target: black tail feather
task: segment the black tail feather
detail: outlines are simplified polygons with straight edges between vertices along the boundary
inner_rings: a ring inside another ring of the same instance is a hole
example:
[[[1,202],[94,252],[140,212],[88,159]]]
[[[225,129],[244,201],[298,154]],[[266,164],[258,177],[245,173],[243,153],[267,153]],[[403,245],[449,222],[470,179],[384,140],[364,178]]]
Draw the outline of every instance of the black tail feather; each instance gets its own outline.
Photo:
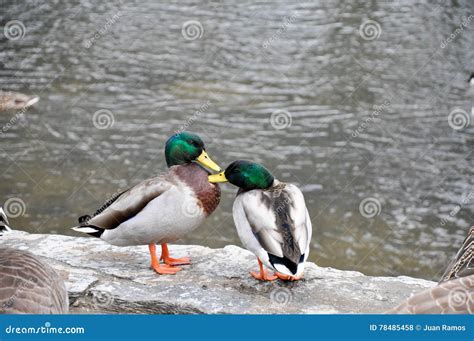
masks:
[[[95,227],[93,227],[97,229],[97,232],[89,233],[89,235],[99,238],[100,238],[104,231],[104,229],[99,228]]]
[[[274,266],[277,264],[281,264],[287,268],[294,276],[297,272],[298,268],[298,264],[286,257],[279,257],[272,254],[268,253],[270,263]],[[304,254],[300,256],[299,262],[301,263],[304,259]]]

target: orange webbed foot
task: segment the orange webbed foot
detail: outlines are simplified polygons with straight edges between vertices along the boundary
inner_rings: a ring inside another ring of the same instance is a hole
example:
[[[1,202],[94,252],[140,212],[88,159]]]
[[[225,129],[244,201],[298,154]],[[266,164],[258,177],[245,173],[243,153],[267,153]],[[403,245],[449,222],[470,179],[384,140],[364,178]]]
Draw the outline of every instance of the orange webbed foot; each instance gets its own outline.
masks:
[[[161,257],[165,264],[172,266],[182,265],[186,265],[191,264],[190,258],[188,257],[177,258],[167,257],[165,258]]]
[[[150,267],[157,273],[162,275],[169,274],[176,274],[179,270],[180,272],[181,268],[175,267],[170,266],[165,264],[162,265],[157,258],[156,253],[156,246],[153,242],[149,244],[149,248],[151,259],[151,265]]]
[[[283,274],[276,272],[275,271],[275,276],[282,280],[287,281],[295,281],[299,280],[304,276],[302,275],[298,276],[294,276]]]
[[[151,264],[150,268],[151,267],[156,273],[163,275],[170,274],[168,275],[173,275],[182,270],[181,268],[167,265],[163,265],[158,263],[159,264]]]
[[[251,271],[250,273],[255,279],[263,281],[272,281],[277,279],[278,277],[274,275],[270,275],[267,271],[260,272],[256,271]]]
[[[168,247],[166,243],[162,243],[164,244],[161,244],[162,249],[162,253],[160,259],[166,264],[171,266],[184,265],[191,264],[190,259],[189,257],[175,258],[170,257]]]
[[[259,266],[259,272],[255,271],[250,272],[250,273],[255,279],[263,281],[272,281],[277,279],[277,276],[271,275],[263,268],[263,265],[259,258],[257,258]]]

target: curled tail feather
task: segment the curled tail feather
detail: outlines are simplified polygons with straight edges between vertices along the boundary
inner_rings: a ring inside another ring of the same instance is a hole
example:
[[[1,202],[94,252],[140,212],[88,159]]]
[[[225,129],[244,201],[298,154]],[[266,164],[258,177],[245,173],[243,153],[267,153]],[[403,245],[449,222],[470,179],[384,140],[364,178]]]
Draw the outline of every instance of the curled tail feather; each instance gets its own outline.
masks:
[[[72,228],[72,230],[79,232],[88,234],[95,237],[100,238],[104,231],[104,229],[93,225],[90,225],[89,222],[93,217],[101,213],[114,203],[122,194],[127,191],[124,191],[114,195],[108,200],[92,215],[84,215],[79,217],[78,220],[79,225]]]

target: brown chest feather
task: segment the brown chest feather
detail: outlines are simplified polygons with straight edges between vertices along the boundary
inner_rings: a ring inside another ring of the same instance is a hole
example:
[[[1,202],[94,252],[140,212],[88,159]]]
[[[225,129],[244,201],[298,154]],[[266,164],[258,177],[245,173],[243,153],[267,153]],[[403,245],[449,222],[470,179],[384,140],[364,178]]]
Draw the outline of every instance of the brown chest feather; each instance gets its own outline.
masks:
[[[221,192],[218,184],[209,183],[208,178],[209,173],[201,167],[191,162],[190,164],[175,166],[174,171],[181,181],[191,188],[195,194],[199,204],[203,209],[207,216],[211,214],[217,207],[220,201]]]

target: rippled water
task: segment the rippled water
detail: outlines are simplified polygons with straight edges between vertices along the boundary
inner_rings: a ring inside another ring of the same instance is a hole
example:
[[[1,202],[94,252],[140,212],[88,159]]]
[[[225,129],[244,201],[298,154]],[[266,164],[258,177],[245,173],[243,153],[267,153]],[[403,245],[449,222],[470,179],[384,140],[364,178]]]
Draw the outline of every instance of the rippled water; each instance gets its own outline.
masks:
[[[438,5],[428,1],[371,2],[347,3],[340,1],[289,2],[179,1],[164,4],[153,1],[126,1],[96,5],[86,1],[37,1],[27,6],[12,0],[0,2],[0,26],[17,19],[26,27],[24,38],[12,40],[0,35],[0,88],[41,96],[40,102],[5,131],[0,141],[2,179],[0,189],[3,199],[19,198],[26,204],[26,213],[11,222],[33,232],[70,234],[77,216],[94,210],[112,194],[164,170],[163,144],[170,133],[184,126],[203,135],[211,155],[223,165],[237,158],[253,159],[265,164],[279,179],[298,184],[304,192],[314,227],[310,259],[323,266],[358,270],[368,274],[389,275],[403,274],[436,279],[460,244],[474,217],[473,173],[474,119],[471,115],[473,92],[466,80],[473,68],[474,18],[448,42],[450,36],[474,11],[471,1],[444,1]],[[231,217],[231,207],[236,188],[225,184],[222,203],[206,224],[182,241],[218,247],[239,242]],[[461,130],[451,128],[447,115],[454,110],[473,122]],[[112,116],[114,125],[100,130],[92,122],[98,110]],[[373,201],[376,215],[360,211],[361,202]],[[15,112],[0,113],[0,123],[4,128],[15,116]],[[182,31],[184,22],[195,26]],[[274,112],[281,120],[270,122]]]

